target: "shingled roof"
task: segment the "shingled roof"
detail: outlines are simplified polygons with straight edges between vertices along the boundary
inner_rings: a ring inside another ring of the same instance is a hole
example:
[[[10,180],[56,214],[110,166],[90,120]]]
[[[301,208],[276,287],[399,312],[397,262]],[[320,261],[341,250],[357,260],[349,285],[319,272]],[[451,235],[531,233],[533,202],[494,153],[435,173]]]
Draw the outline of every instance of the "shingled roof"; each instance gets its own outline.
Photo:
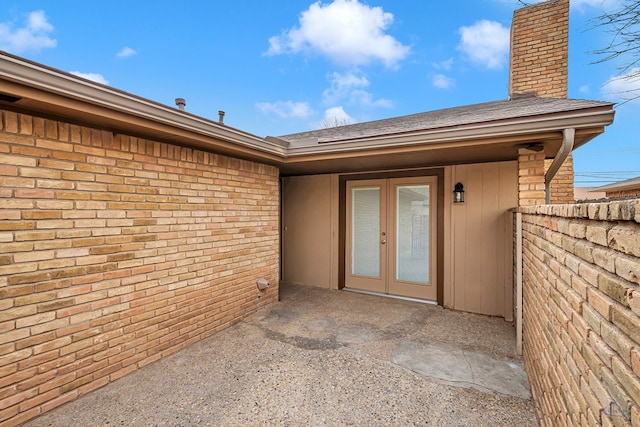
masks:
[[[593,191],[612,191],[635,190],[640,190],[640,177],[637,177],[625,180],[616,182],[595,188],[594,187]]]
[[[531,96],[512,99],[469,105],[426,112],[380,120],[285,135],[278,138],[289,143],[292,148],[332,142],[347,142],[351,140],[380,136],[393,135],[446,128],[461,127],[482,123],[515,120],[523,118],[582,110],[598,107],[612,107],[612,103],[607,102],[572,99],[544,98]]]

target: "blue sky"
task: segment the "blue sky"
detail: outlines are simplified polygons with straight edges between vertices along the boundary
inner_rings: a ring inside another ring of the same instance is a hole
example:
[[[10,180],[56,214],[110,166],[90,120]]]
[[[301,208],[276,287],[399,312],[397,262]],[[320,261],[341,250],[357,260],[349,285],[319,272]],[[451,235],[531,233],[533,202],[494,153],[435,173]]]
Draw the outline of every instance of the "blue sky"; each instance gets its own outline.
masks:
[[[91,2],[76,0],[4,0],[0,9],[0,49],[58,69],[74,73],[173,107],[175,97],[185,98],[189,112],[216,120],[220,109],[226,111],[225,124],[262,136],[275,136],[323,127],[326,122],[361,122],[438,109],[507,98],[509,28],[513,11],[521,5],[515,0],[406,1],[376,0],[341,0],[317,2],[306,0],[271,1],[255,0],[125,1]],[[571,0],[569,97],[618,102],[615,123],[602,135],[575,152],[576,186],[600,185],[640,175],[640,101],[624,102],[621,94],[630,89],[640,89],[640,82],[609,81],[620,74],[620,63],[593,64],[600,58],[590,52],[606,46],[611,36],[591,23],[604,9],[614,7],[620,0]]]

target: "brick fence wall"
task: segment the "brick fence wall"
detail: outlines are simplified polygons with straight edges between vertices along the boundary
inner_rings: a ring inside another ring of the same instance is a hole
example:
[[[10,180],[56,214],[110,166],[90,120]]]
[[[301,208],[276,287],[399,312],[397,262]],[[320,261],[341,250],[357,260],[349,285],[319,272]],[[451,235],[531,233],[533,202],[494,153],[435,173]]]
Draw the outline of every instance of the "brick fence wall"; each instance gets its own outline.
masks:
[[[279,188],[277,168],[185,148],[41,118],[2,111],[0,121],[0,425],[14,425],[104,385],[143,366],[217,332],[262,306],[277,301],[279,270]],[[256,280],[264,276],[274,285],[262,294],[257,288]]]
[[[519,208],[523,215],[523,264],[524,356],[538,415],[543,425],[640,425],[640,200],[597,204],[551,205]]]
[[[606,191],[606,196],[609,198],[640,198],[640,189],[630,189],[628,190],[610,191]]]

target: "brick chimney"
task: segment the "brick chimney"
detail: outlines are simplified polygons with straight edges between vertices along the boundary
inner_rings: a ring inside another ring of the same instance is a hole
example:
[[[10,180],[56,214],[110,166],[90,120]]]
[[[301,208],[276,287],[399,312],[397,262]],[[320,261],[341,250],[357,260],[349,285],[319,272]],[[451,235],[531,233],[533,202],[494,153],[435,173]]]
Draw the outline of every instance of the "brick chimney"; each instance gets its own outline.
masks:
[[[511,29],[509,88],[509,97],[513,99],[525,95],[553,98],[568,98],[568,60],[569,0],[549,0],[544,2],[522,8],[514,12]],[[572,155],[570,154],[551,182],[550,191],[551,204],[574,203],[574,176]],[[553,160],[548,158],[545,162],[545,172]]]
[[[568,60],[569,0],[551,0],[522,8],[514,12],[511,29],[510,69],[509,78],[509,97],[515,97],[519,95],[532,93],[540,97],[567,98]]]

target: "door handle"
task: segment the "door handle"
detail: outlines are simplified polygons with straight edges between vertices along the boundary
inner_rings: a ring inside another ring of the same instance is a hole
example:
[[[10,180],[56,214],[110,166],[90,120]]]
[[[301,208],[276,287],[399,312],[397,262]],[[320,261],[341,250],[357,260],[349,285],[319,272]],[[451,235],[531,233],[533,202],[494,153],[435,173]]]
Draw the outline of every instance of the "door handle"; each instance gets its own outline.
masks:
[[[380,244],[381,243],[382,244],[386,244],[386,240],[381,240]]]

